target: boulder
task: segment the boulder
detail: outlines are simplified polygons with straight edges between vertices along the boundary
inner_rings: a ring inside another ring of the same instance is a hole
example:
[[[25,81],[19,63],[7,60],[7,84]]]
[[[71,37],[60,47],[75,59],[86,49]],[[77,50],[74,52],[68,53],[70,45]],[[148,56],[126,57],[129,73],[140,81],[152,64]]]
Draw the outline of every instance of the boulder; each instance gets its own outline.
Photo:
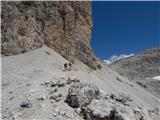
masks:
[[[131,100],[130,96],[124,94],[120,94],[116,95],[112,93],[110,96],[110,98],[114,99],[115,100],[124,104],[128,103],[126,102],[128,101],[132,101],[132,98]]]
[[[59,87],[63,87],[66,83],[64,81],[60,80],[56,81],[58,82],[48,81],[41,83],[41,85],[44,85],[48,87],[49,86],[50,87],[54,87],[58,86]]]
[[[134,116],[133,110],[128,107],[121,104],[116,105],[106,100],[100,99],[99,100],[95,99],[94,99],[88,106],[86,109],[85,114],[86,120],[136,120]]]
[[[59,101],[62,96],[62,93],[58,92],[54,93],[54,94],[50,96],[50,99],[57,101]]]
[[[52,88],[49,92],[49,94],[53,94],[58,91],[58,87],[54,87],[56,88]]]
[[[66,84],[62,81],[60,80],[58,81],[57,81],[55,85],[59,87],[62,87]]]
[[[23,101],[20,105],[20,107],[24,108],[28,108],[32,107],[32,103],[31,105],[30,101]]]
[[[92,101],[87,108],[85,115],[86,119],[89,120],[108,120],[113,117],[114,113],[115,113],[114,106],[110,103],[106,101],[102,100],[96,100],[96,99]]]
[[[69,76],[67,81],[66,84],[70,84],[74,82],[80,82],[80,80],[76,78],[71,78]]]
[[[46,96],[44,95],[41,96],[36,99],[39,100],[45,100],[46,98]]]
[[[99,91],[97,87],[93,85],[86,83],[74,82],[68,90],[68,94],[66,99],[65,102],[69,104],[71,107],[76,108],[77,108],[81,106],[89,104],[93,99],[98,97],[99,95]]]

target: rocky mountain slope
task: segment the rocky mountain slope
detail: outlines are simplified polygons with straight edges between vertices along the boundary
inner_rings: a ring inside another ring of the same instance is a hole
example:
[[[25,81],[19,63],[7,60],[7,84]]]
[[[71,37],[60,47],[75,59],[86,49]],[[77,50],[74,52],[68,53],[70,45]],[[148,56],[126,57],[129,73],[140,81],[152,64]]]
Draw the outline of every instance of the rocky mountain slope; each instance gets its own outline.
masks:
[[[51,1],[46,1],[48,2],[43,1],[37,2],[39,1],[1,1],[2,9],[1,13],[2,23],[1,27],[2,33],[2,40],[1,49],[2,47],[1,53],[6,56],[19,54],[27,52],[35,49],[40,47],[44,44],[48,46],[53,49],[67,59],[72,62],[77,58],[94,69],[96,69],[98,64],[90,46],[90,42],[92,25],[92,9],[91,2],[87,1],[85,2],[79,1],[75,2]]]
[[[77,2],[47,1],[35,2],[17,1],[7,2],[1,1],[2,11],[1,17],[2,19],[1,30],[2,34],[1,53],[3,57],[2,60],[2,92],[1,111],[3,120],[159,120],[160,118],[158,105],[159,103],[159,99],[143,88],[112,70],[102,63],[97,61],[90,47],[90,42],[92,23],[92,13],[91,2]],[[71,66],[71,70],[65,70],[64,64],[72,62]]]
[[[134,56],[127,58],[116,61],[109,65],[109,67],[113,69],[115,71],[131,80],[136,81],[138,84],[147,89],[158,96],[160,95],[160,81],[155,79],[153,79],[153,77],[158,76],[160,76],[160,48],[151,48],[153,49],[148,49],[143,52],[140,53]]]
[[[64,71],[63,64],[69,62],[57,53],[51,49],[44,45],[42,48],[19,55],[11,56],[2,58],[2,118],[5,120],[38,120],[97,120],[157,120],[160,118],[158,112],[158,106],[159,102],[157,98],[136,84],[128,80],[105,66],[103,66],[101,70],[94,71],[80,61],[76,60],[72,67],[71,71]]]

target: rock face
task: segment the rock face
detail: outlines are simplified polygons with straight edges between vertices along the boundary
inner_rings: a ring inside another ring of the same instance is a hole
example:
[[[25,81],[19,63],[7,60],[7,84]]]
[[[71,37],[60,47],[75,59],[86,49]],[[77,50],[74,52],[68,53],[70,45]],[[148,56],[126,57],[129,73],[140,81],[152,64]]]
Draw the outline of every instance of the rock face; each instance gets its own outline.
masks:
[[[92,11],[91,2],[87,1],[88,2],[61,2],[61,1],[33,2],[26,1],[20,2],[17,1],[7,2],[2,1],[2,11],[1,16],[2,20],[2,24],[1,28],[2,32],[2,42],[1,46],[2,50],[1,51],[2,55],[6,55],[6,56],[24,53],[35,49],[40,47],[45,44],[59,53],[64,57],[73,63],[76,57],[78,59],[94,69],[98,68],[97,67],[97,62],[92,52],[90,45],[91,34],[92,24]]]

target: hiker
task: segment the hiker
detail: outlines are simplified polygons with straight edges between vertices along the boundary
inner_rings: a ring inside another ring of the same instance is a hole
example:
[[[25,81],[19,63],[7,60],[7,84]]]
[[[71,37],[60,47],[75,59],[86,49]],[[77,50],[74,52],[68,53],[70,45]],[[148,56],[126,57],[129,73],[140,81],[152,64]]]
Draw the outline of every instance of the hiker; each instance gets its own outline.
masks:
[[[64,71],[67,71],[67,63],[65,63],[64,66]]]
[[[72,67],[72,64],[70,63],[67,65],[69,66],[68,71],[71,71]]]

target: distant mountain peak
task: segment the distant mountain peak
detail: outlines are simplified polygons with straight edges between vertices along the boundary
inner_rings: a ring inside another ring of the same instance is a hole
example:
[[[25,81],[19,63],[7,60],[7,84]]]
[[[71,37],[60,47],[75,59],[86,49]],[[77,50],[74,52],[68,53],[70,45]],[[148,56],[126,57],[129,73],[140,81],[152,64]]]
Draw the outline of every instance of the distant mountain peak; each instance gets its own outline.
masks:
[[[113,69],[113,70],[126,77],[132,80],[139,81],[143,83],[144,84],[148,85],[148,87],[151,87],[156,90],[154,92],[158,93],[160,96],[160,81],[155,81],[158,82],[158,83],[155,89],[153,83],[154,82],[148,81],[145,79],[150,78],[157,76],[159,76],[160,72],[160,48],[149,48],[151,49],[147,49],[140,53],[128,58],[122,59],[118,61],[112,62],[114,63],[109,64],[109,67]],[[159,87],[158,85],[159,83]]]

